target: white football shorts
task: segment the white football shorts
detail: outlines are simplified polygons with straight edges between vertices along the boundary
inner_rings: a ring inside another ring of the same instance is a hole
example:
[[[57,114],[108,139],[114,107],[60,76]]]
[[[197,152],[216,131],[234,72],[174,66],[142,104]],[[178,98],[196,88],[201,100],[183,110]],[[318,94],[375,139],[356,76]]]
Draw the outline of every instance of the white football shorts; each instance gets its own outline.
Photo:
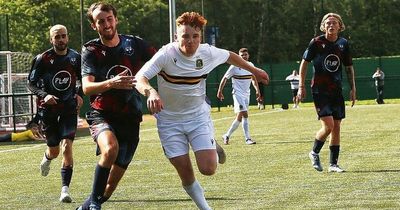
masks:
[[[168,159],[188,154],[189,152],[189,144],[194,152],[204,150],[216,149],[216,144],[214,138],[214,129],[212,121],[209,115],[208,117],[201,117],[204,119],[191,119],[191,120],[175,122],[158,119],[157,122],[158,131],[160,140],[165,154]]]
[[[250,97],[243,96],[235,94],[233,94],[234,108],[234,112],[237,113],[245,111],[248,111],[249,105],[249,99]]]

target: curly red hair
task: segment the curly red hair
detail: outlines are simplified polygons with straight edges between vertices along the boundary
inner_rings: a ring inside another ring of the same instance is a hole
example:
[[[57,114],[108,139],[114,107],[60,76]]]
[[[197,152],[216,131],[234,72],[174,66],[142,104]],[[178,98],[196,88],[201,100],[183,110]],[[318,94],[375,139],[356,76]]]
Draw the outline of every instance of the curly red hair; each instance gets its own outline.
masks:
[[[184,25],[189,25],[192,27],[202,29],[206,25],[207,21],[203,16],[196,12],[185,12],[176,19],[176,24],[177,26]]]

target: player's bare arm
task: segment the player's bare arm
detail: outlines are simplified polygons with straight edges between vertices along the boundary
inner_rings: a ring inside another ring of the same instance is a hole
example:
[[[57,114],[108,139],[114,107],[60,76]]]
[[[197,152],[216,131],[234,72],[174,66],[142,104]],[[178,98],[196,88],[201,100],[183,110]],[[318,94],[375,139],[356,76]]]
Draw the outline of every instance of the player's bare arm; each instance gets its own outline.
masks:
[[[154,114],[155,113],[159,113],[164,107],[163,108],[163,103],[158,93],[150,84],[147,78],[141,75],[137,75],[137,82],[136,89],[143,95],[147,97],[147,107],[150,112]]]
[[[82,78],[82,86],[84,94],[89,95],[100,93],[107,91],[111,89],[132,89],[134,88],[136,84],[136,80],[134,76],[129,76],[128,74],[128,70],[125,70],[116,76],[110,79],[100,82],[95,82],[95,77],[90,75]]]
[[[350,100],[352,101],[352,105],[350,106],[354,106],[356,99],[356,92],[355,81],[354,70],[353,66],[346,66],[345,69],[350,88],[351,88],[350,93]]]
[[[303,59],[300,65],[299,69],[299,87],[297,97],[301,102],[306,96],[305,81],[305,79],[307,72],[308,62]]]
[[[217,93],[217,97],[220,101],[224,100],[223,90],[225,86],[227,79],[228,78],[223,77],[223,78],[220,83]]]
[[[251,65],[240,56],[233,52],[230,52],[230,55],[227,61],[227,63],[228,63],[247,70],[253,74],[257,79],[259,81],[266,85],[269,83],[269,77],[267,73],[263,70],[254,66]]]
[[[260,92],[257,79],[253,74],[252,77],[252,84],[256,92],[256,99],[258,103],[261,99],[260,96]]]

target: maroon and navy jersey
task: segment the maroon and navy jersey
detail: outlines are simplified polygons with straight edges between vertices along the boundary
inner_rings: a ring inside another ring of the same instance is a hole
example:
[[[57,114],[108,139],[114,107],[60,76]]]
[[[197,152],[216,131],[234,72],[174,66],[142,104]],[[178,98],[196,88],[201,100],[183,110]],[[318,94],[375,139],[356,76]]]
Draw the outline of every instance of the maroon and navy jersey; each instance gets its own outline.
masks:
[[[33,61],[31,70],[28,79],[28,86],[31,91],[38,96],[40,108],[45,108],[43,99],[49,94],[60,98],[57,100],[57,104],[52,107],[60,110],[67,109],[71,110],[76,108],[76,101],[75,94],[80,94],[79,88],[81,81],[81,57],[79,53],[72,49],[68,49],[66,55],[58,55],[52,48],[36,56]]]
[[[347,40],[343,38],[339,37],[335,42],[331,42],[326,39],[325,35],[321,35],[312,39],[308,47],[304,53],[303,59],[309,62],[313,61],[313,76],[311,84],[312,92],[318,94],[323,94],[334,95],[341,94],[342,88],[342,65],[347,66],[352,66],[352,58],[350,53],[349,44]]]
[[[135,75],[146,61],[148,61],[155,54],[156,50],[139,37],[126,35],[119,35],[120,41],[118,45],[114,47],[108,47],[102,44],[100,39],[95,39],[90,41],[83,46],[82,53],[82,76],[84,77],[90,75],[95,77],[95,82],[101,82],[112,78],[127,69],[128,69],[131,75]],[[119,113],[122,116],[128,116],[125,114],[136,116],[140,121],[142,114],[142,101],[139,92],[135,89],[130,90],[112,89],[101,93],[90,95],[90,102],[92,109],[115,113],[114,115]]]

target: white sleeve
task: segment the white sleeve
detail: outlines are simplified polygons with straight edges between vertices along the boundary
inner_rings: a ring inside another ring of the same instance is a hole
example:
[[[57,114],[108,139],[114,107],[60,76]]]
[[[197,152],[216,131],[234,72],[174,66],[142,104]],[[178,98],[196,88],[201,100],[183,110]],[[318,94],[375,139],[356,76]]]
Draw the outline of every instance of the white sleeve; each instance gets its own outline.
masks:
[[[226,62],[228,59],[230,55],[229,51],[224,49],[218,48],[211,45],[210,46],[211,54],[213,58],[215,67]]]
[[[145,64],[139,71],[136,75],[139,76],[143,76],[149,80],[155,76],[162,70],[166,63],[167,56],[165,48],[162,48],[147,62]]]
[[[225,78],[230,79],[233,75],[234,74],[233,70],[235,66],[234,65],[230,65],[230,66],[226,72],[224,76]]]

